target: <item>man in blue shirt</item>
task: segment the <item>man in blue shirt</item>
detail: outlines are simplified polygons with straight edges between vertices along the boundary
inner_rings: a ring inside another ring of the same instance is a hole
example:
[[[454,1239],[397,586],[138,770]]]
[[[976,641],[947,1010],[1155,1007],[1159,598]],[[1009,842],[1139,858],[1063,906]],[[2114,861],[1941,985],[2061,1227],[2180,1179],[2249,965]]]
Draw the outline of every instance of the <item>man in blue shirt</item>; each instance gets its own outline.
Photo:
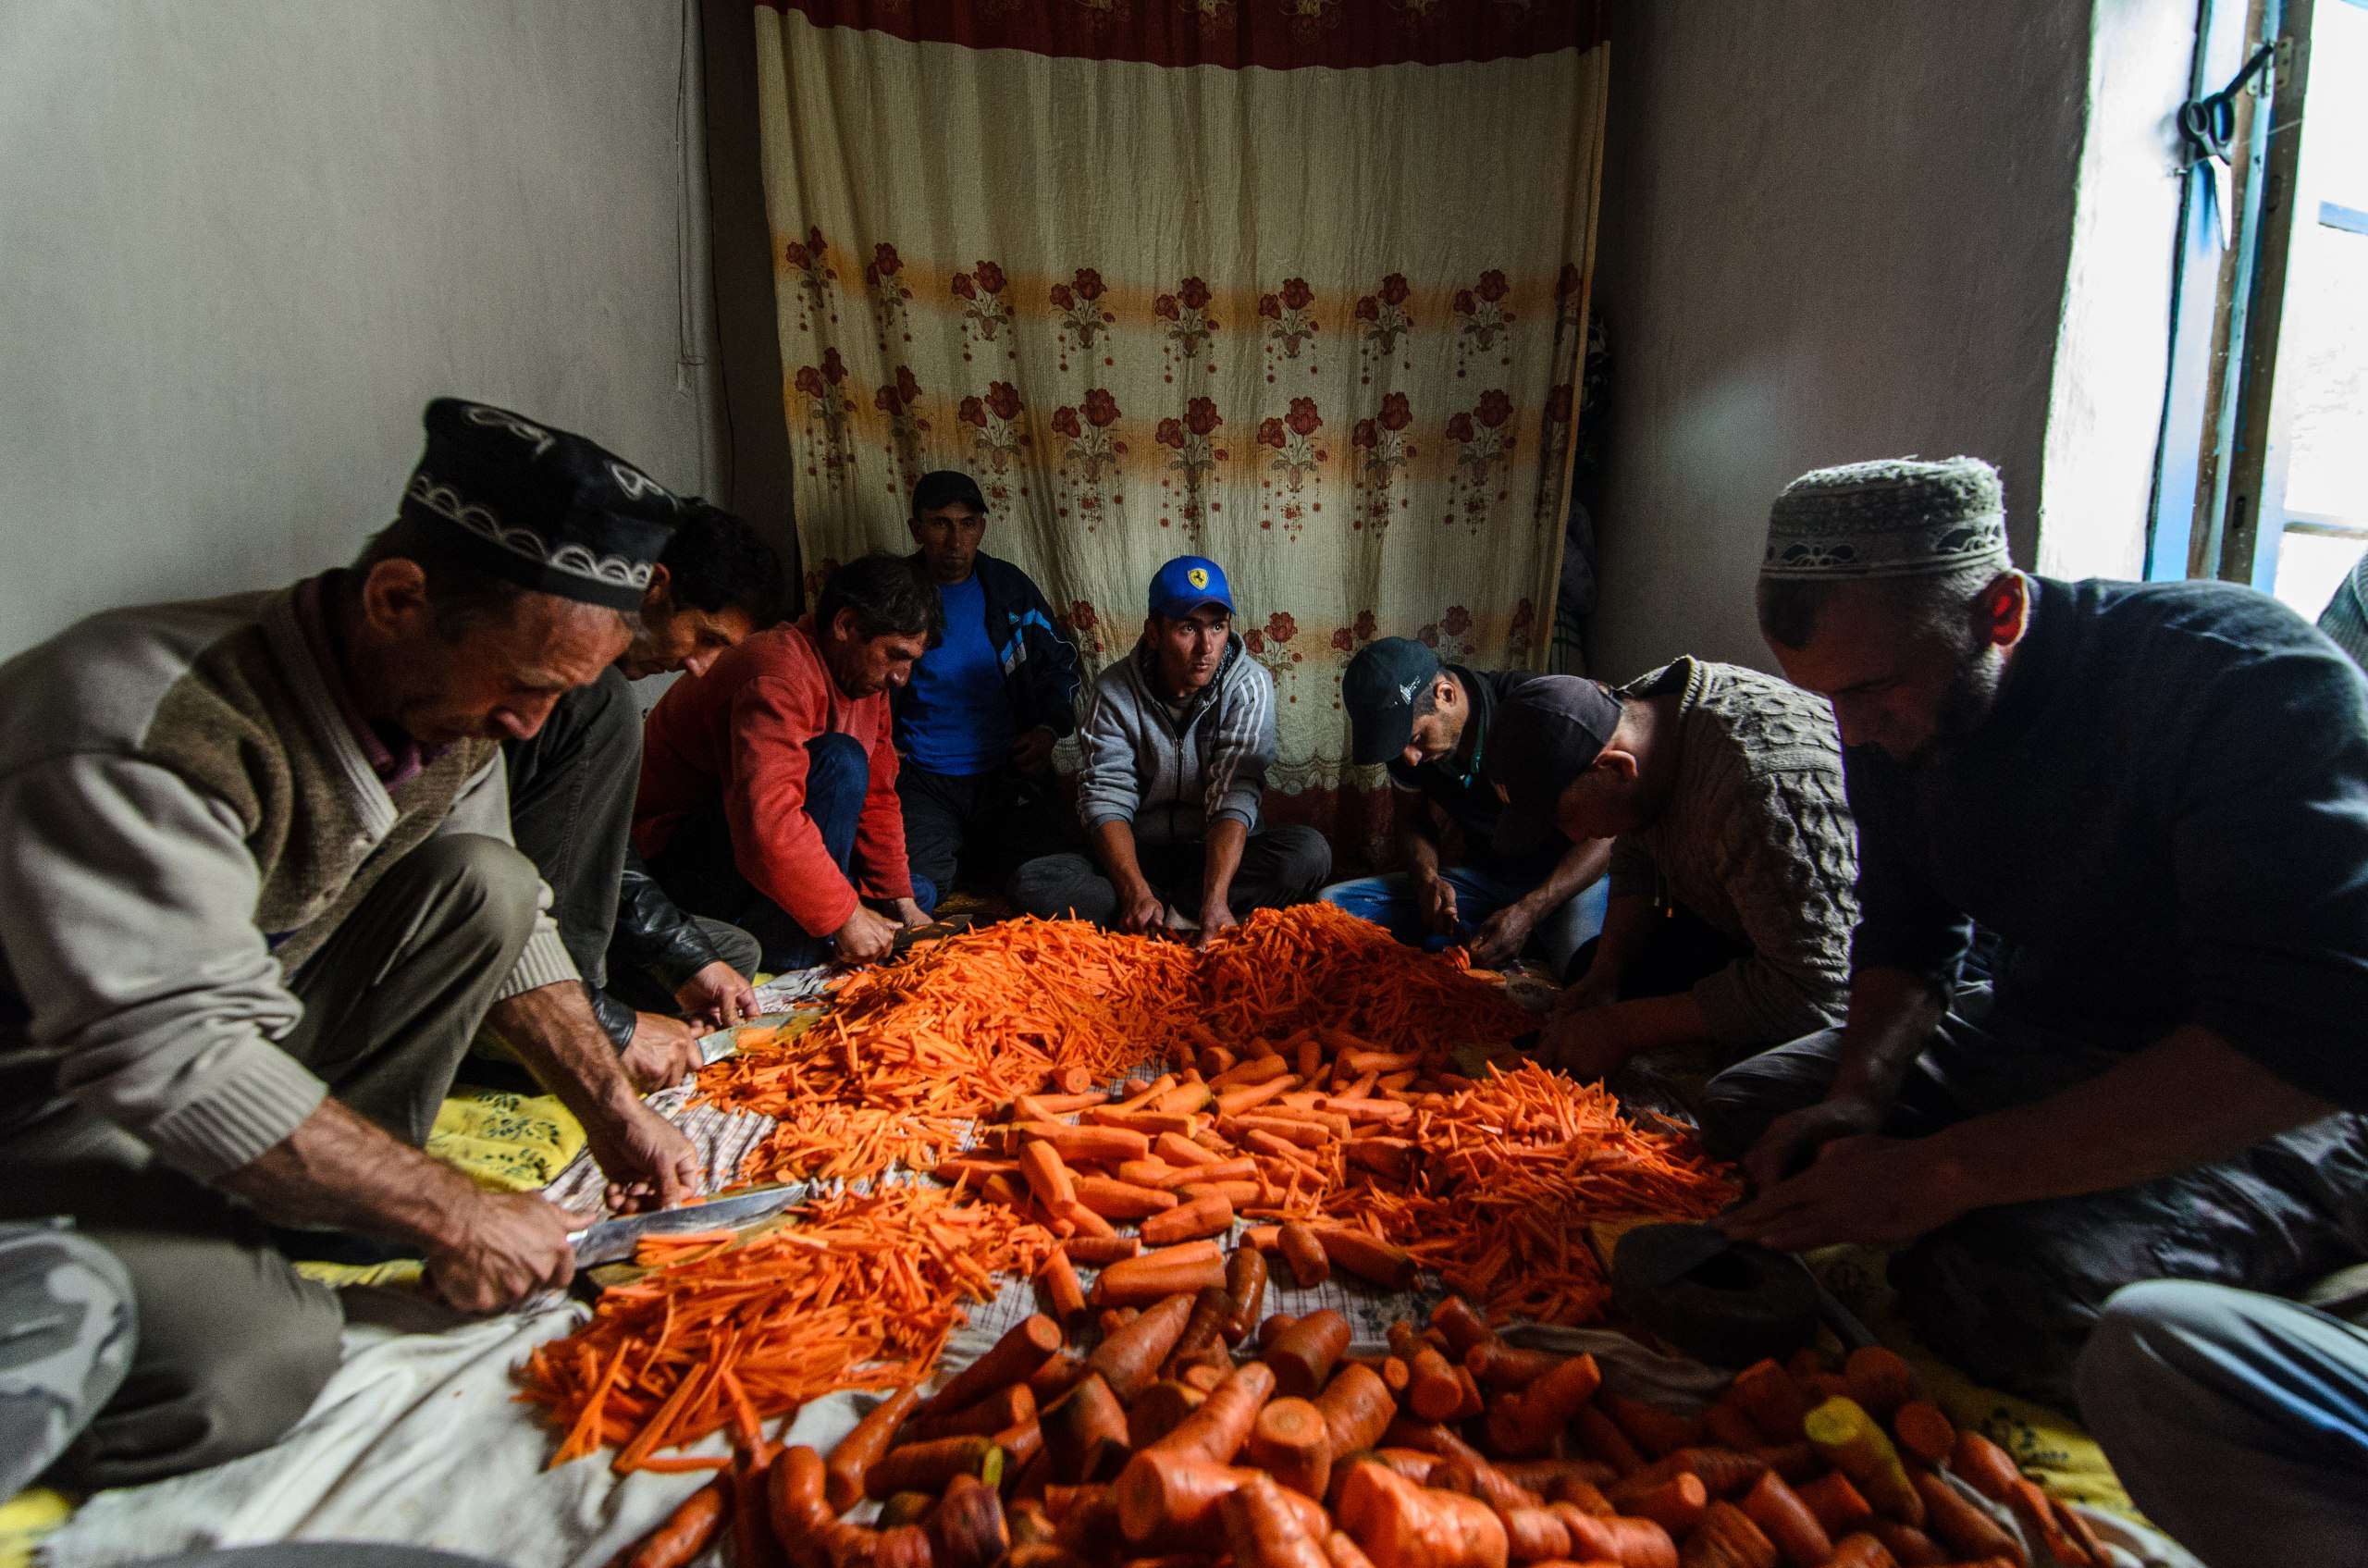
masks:
[[[897,777],[910,870],[941,889],[951,888],[968,848],[974,872],[998,886],[1023,859],[1068,848],[1075,841],[1049,759],[1054,744],[1075,729],[1076,651],[1053,624],[1051,610],[1036,585],[1017,566],[982,552],[988,507],[973,479],[956,470],[923,475],[915,488],[908,525],[918,547],[916,563],[937,586],[944,618],[944,641],[922,658],[894,701],[896,744],[904,759]]]

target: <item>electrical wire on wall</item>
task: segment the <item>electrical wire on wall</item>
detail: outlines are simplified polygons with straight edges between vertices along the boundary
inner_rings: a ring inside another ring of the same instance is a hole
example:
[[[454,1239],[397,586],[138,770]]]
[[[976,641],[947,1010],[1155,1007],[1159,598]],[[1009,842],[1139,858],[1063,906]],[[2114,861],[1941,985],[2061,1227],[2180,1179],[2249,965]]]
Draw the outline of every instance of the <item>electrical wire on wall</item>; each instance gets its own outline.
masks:
[[[677,313],[676,396],[689,399],[696,425],[698,453],[697,493],[713,498],[729,496],[732,475],[723,471],[723,443],[729,439],[728,404],[721,423],[713,414],[709,382],[715,369],[710,352],[713,344],[711,254],[707,226],[707,139],[704,121],[704,75],[701,64],[697,0],[681,0],[679,10],[677,88],[674,142],[677,165],[675,204]]]

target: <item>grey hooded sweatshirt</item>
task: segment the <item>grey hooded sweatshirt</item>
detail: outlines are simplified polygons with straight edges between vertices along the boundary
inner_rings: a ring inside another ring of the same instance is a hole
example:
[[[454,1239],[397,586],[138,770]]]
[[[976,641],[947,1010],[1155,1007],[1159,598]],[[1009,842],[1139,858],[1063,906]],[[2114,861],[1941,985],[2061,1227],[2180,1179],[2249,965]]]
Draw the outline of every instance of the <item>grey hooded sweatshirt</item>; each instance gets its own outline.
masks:
[[[1276,757],[1276,738],[1272,676],[1234,635],[1210,685],[1190,698],[1179,719],[1154,687],[1153,652],[1141,643],[1102,672],[1090,692],[1079,731],[1084,757],[1078,797],[1080,820],[1089,833],[1105,821],[1129,821],[1138,845],[1159,846],[1202,842],[1213,822],[1235,819],[1255,832],[1266,771]]]

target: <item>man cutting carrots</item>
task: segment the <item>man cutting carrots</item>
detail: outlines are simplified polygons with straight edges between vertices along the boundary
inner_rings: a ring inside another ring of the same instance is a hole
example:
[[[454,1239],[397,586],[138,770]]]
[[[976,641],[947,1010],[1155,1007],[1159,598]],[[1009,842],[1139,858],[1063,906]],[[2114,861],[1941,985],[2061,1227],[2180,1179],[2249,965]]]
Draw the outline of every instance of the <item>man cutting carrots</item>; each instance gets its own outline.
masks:
[[[925,925],[937,891],[907,868],[888,692],[907,683],[917,660],[940,638],[943,621],[937,593],[906,560],[877,552],[835,569],[808,619],[754,636],[722,656],[700,680],[679,684],[663,697],[648,719],[634,835],[654,875],[681,907],[737,925],[758,938],[772,969],[867,964],[889,957],[897,931]]]
[[[2164,1276],[2285,1292],[2368,1253],[2368,1081],[2358,1045],[2368,1006],[2368,686],[2334,644],[2263,595],[2217,583],[2064,583],[2024,575],[2009,562],[1999,479],[1986,463],[1865,463],[1806,475],[1775,501],[1758,592],[1761,628],[1788,676],[1832,701],[1860,840],[1848,1021],[1732,1068],[1708,1087],[1705,1130],[1745,1160],[1760,1193],[1721,1222],[1733,1235],[1792,1250],[1834,1241],[1913,1242],[1892,1265],[1908,1318],[1926,1342],[1980,1380],[2070,1405],[2073,1358],[2118,1287]],[[1990,985],[1962,981],[1975,920],[2002,940]]]
[[[533,736],[563,694],[592,680],[619,655],[679,503],[659,485],[592,442],[497,408],[446,399],[428,405],[426,448],[397,515],[351,566],[275,592],[102,613],[0,667],[0,813],[12,825],[0,892],[0,1220],[68,1216],[128,1276],[138,1330],[128,1373],[68,1458],[71,1475],[93,1487],[147,1481],[257,1450],[296,1422],[336,1366],[342,1315],[334,1292],[295,1275],[269,1227],[353,1231],[422,1250],[435,1291],[463,1310],[498,1310],[572,1277],[571,1216],[536,1195],[490,1192],[420,1152],[462,1055],[485,1023],[580,1117],[617,1203],[672,1202],[697,1190],[691,1145],[635,1093],[550,917],[550,892],[511,842],[501,742]]]

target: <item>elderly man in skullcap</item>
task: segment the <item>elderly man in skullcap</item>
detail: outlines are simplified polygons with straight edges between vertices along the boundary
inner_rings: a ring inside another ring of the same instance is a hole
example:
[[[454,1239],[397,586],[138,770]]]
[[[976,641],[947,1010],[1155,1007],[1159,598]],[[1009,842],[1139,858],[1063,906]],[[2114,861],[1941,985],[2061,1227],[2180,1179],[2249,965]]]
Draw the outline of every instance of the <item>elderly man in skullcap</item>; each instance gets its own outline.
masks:
[[[2009,562],[1998,477],[1986,463],[1866,463],[1805,475],[1775,501],[1758,590],[1760,626],[1789,678],[1832,701],[1860,844],[1847,1022],[1729,1068],[1708,1090],[1707,1130],[1744,1159],[1759,1194],[1722,1222],[1732,1234],[1794,1250],[1834,1241],[1913,1242],[1892,1266],[1910,1321],[1929,1344],[1984,1381],[2070,1405],[2075,1358],[2117,1288],[2164,1276],[2276,1292],[2295,1290],[2368,1252],[2368,687],[2325,636],[2266,596],[2222,583],[2056,582],[2022,574]],[[2000,940],[1990,984],[1960,982],[1975,923]]]
[[[697,1191],[691,1145],[635,1094],[549,912],[550,891],[512,842],[501,746],[534,736],[560,700],[623,656],[681,502],[596,443],[501,409],[446,399],[427,406],[426,450],[391,523],[347,567],[274,591],[103,613],[0,666],[0,1220],[67,1218],[122,1266],[138,1326],[129,1370],[68,1458],[68,1476],[91,1487],[151,1480],[263,1448],[299,1419],[335,1367],[341,1315],[335,1293],[295,1274],[274,1238],[290,1229],[359,1232],[423,1253],[435,1291],[462,1310],[500,1310],[571,1278],[570,1216],[535,1194],[490,1192],[420,1152],[457,1064],[485,1024],[581,1119],[616,1204],[669,1203]]]

